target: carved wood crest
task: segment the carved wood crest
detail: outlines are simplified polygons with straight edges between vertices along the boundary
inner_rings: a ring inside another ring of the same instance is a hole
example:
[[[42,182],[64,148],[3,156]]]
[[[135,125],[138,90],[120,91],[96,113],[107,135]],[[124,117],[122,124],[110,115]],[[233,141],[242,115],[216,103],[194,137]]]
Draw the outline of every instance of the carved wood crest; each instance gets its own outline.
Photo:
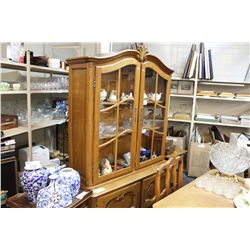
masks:
[[[138,45],[137,50],[139,53],[139,59],[142,63],[143,62],[146,60],[146,56],[148,53],[148,49],[146,48],[142,45]]]

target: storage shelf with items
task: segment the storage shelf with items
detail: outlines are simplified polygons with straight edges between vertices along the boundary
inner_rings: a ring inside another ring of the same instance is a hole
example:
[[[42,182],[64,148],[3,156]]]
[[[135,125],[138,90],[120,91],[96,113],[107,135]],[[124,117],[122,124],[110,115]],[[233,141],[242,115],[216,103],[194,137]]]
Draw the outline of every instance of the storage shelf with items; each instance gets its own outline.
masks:
[[[128,185],[128,178],[140,171],[144,171],[155,164],[162,162],[165,158],[165,150],[167,123],[168,102],[172,71],[169,69],[154,56],[147,55],[146,51],[142,47],[140,51],[132,50],[125,51],[109,57],[85,57],[68,59],[70,76],[69,97],[69,119],[70,165],[80,173],[83,185],[95,188],[107,182],[114,183],[118,176],[124,180],[123,186]],[[95,205],[99,204],[98,200]]]
[[[17,127],[8,129],[3,129],[4,138],[11,136],[20,136],[24,139],[26,135],[26,140],[29,150],[28,158],[26,159],[32,160],[32,145],[37,136],[32,138],[32,131],[38,130],[44,128],[48,128],[63,123],[65,119],[54,117],[57,119],[46,119],[47,115],[42,117],[38,123],[33,115],[33,111],[37,109],[37,102],[33,100],[40,99],[41,94],[45,94],[51,99],[53,94],[62,95],[67,99],[68,87],[67,79],[68,71],[61,68],[53,68],[42,66],[32,65],[31,62],[30,51],[27,50],[25,54],[25,63],[15,62],[7,58],[0,59],[1,75],[0,91],[2,102],[2,113],[17,115],[18,119]],[[49,79],[45,77],[49,75]],[[35,87],[36,80],[38,81]]]

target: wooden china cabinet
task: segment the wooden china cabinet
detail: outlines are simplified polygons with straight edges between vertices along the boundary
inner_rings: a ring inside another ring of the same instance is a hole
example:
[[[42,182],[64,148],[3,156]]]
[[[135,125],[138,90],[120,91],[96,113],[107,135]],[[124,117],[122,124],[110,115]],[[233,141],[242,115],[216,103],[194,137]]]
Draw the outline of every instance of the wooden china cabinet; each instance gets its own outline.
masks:
[[[154,201],[154,178],[158,166],[165,160],[166,133],[168,124],[167,118],[169,97],[172,71],[153,55],[149,55],[144,47],[140,46],[137,50],[128,50],[102,57],[81,57],[68,59],[69,69],[69,146],[70,166],[77,170],[81,176],[81,185],[94,190],[89,206],[94,207],[150,207]]]

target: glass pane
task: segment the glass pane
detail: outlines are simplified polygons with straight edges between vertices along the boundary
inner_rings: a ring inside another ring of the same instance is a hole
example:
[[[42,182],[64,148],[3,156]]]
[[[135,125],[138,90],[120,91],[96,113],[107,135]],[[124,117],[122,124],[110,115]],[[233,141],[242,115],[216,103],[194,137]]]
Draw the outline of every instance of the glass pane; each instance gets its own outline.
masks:
[[[159,132],[163,132],[164,130],[165,109],[166,105],[165,101],[166,99],[166,95],[167,81],[159,75],[158,74],[158,78],[157,91],[159,97],[160,95],[160,98],[158,102],[156,102],[155,113],[155,130]]]
[[[134,112],[134,97],[135,79],[136,65],[129,65],[121,69],[121,79],[120,84],[118,88],[120,96],[119,109],[118,117],[119,115],[119,132],[118,140],[117,157],[117,170],[129,167],[131,164],[131,155],[132,139]]]
[[[112,105],[117,102],[117,94],[118,76],[118,71],[113,71],[115,72],[106,73],[102,74],[101,82],[100,97],[100,109],[103,109],[108,107],[106,106]]]
[[[152,130],[143,128],[141,134],[142,134],[141,139],[140,157],[140,162],[146,161],[150,159],[151,157],[151,153],[152,139],[152,135],[153,131]]]
[[[111,174],[114,170],[115,160],[115,156],[116,140],[114,140],[114,141],[105,146],[99,148],[99,176],[102,176]],[[107,139],[104,139],[103,142],[108,142],[111,140]]]
[[[152,158],[156,158],[160,156],[161,156],[161,152],[163,139],[163,135],[161,135],[156,132],[154,134],[154,140],[152,154]]]
[[[150,159],[151,158],[152,146],[152,141],[154,125],[155,107],[155,94],[157,85],[156,84],[156,79],[157,75],[156,72],[149,68],[146,68],[145,81],[144,93],[143,108],[143,115],[142,119],[143,119],[141,135],[140,161],[142,162]]]
[[[151,69],[147,68],[146,70],[145,85],[145,89],[143,105],[143,119],[141,135],[141,149],[140,156],[141,162],[161,156],[161,152],[163,140],[164,122],[166,106],[166,87],[167,89],[166,81],[157,73]]]
[[[99,174],[100,176],[109,174],[127,168],[131,165],[131,152],[133,133],[132,135],[133,130],[134,108],[135,80],[136,65],[130,65],[124,67],[121,69],[110,73],[102,74],[100,97],[100,111],[99,134]]]

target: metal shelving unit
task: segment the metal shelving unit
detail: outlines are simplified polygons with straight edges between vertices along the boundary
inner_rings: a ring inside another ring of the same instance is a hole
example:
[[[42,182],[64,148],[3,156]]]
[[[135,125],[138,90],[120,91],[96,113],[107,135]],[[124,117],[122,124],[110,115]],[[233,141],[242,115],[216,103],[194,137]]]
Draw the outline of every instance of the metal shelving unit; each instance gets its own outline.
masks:
[[[15,91],[17,90],[0,91],[0,95],[13,95],[25,94],[27,97],[26,101],[27,103],[27,126],[21,126],[3,131],[5,135],[3,138],[20,135],[20,134],[27,133],[28,135],[28,145],[29,149],[28,160],[32,160],[32,131],[44,128],[61,124],[65,123],[65,119],[61,120],[51,120],[38,124],[32,125],[31,116],[31,94],[52,93],[50,94],[57,93],[68,93],[68,90],[31,90],[31,72],[44,73],[54,74],[61,75],[68,75],[68,71],[61,69],[56,69],[47,67],[43,67],[30,64],[30,54],[27,50],[27,64],[21,63],[17,63],[13,62],[3,59],[0,60],[0,68],[14,70],[27,72],[26,73],[27,90],[21,90]]]

